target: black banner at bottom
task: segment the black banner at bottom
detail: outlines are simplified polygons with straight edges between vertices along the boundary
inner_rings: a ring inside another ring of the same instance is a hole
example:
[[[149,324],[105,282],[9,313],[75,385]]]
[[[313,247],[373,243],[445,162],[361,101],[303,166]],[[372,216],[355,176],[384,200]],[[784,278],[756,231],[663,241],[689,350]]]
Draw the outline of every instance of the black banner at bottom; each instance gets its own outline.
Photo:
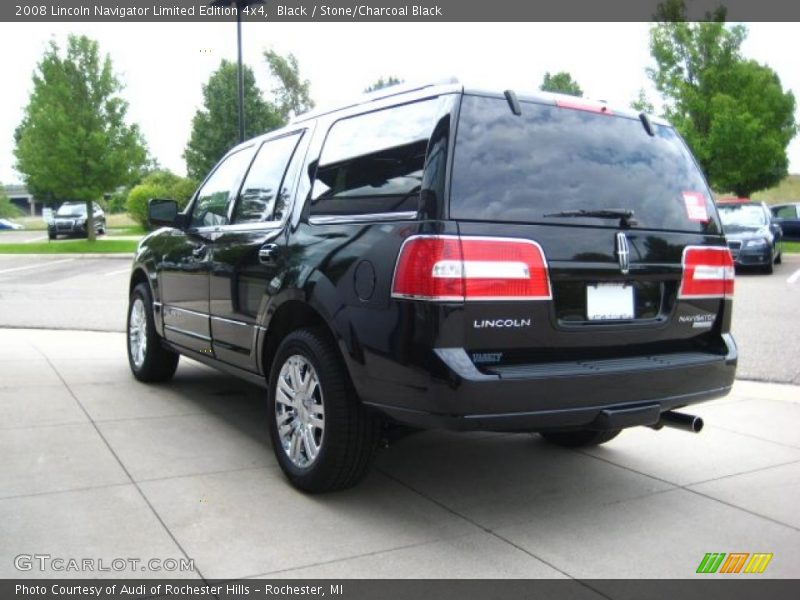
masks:
[[[688,580],[628,580],[608,579],[586,580],[435,580],[305,580],[253,579],[236,581],[169,580],[57,579],[42,580],[0,579],[0,595],[1,599],[81,600],[92,599],[109,600],[169,599],[176,600],[272,600],[325,598],[339,600],[422,600],[430,598],[437,600],[536,600],[583,599],[643,600],[656,599],[705,600],[711,598],[723,598],[727,600],[796,600],[800,595],[800,580],[777,580],[757,579],[752,576],[734,576],[724,579],[701,578]]]

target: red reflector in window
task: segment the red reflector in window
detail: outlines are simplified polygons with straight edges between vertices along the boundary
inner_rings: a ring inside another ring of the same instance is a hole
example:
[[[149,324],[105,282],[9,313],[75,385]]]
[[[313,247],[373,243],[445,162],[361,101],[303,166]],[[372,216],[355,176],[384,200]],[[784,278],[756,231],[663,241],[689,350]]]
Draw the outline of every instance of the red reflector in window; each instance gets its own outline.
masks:
[[[733,297],[735,272],[734,265],[729,249],[724,247],[689,246],[684,249],[683,258],[683,274],[678,298],[700,298]]]
[[[474,300],[538,300],[551,298],[550,285],[545,258],[541,248],[536,242],[520,239],[446,236],[417,236],[407,239],[402,247],[395,271],[392,292],[393,297],[429,300],[453,301]]]

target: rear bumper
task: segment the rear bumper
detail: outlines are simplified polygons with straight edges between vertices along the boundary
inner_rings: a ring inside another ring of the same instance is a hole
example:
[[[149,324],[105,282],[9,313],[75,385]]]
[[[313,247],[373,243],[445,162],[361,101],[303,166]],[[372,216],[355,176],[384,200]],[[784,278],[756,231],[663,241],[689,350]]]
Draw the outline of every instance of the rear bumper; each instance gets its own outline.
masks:
[[[444,380],[437,377],[426,390],[406,388],[403,405],[388,405],[368,393],[361,395],[365,402],[400,422],[417,427],[460,430],[533,431],[576,428],[611,429],[654,424],[661,412],[727,395],[733,385],[737,360],[737,350],[732,337],[728,333],[722,337],[728,350],[725,355],[691,353],[599,361],[582,361],[500,368],[492,372],[480,372],[462,349],[439,349],[435,353],[446,368],[447,376]]]

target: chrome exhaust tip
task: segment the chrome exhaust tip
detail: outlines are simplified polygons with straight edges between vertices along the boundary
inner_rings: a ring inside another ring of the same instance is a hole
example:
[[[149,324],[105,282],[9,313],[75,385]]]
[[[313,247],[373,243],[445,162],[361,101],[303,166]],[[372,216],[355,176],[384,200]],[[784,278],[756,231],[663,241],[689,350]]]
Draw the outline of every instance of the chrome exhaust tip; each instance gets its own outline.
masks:
[[[652,427],[655,429],[660,429],[663,427],[668,427],[682,430],[694,433],[698,433],[704,428],[704,422],[702,418],[697,416],[672,411],[662,412],[658,422]]]

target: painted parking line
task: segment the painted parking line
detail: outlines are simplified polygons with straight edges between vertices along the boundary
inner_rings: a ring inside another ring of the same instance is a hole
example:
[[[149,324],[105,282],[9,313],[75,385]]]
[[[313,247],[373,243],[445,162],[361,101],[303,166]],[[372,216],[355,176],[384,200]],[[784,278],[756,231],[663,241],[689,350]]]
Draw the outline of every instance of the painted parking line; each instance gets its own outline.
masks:
[[[48,236],[43,236],[39,237],[35,237],[30,239],[25,240],[23,243],[33,243],[45,240],[49,239],[48,238]]]
[[[126,273],[130,273],[131,268],[127,266],[127,268],[110,272],[104,274],[104,276],[112,276],[121,274]]]
[[[16,267],[5,269],[0,270],[0,274],[2,274],[20,271],[33,269],[50,266],[67,262],[71,262],[75,260],[74,258],[68,258],[59,260],[44,262],[39,262],[35,264]]]
[[[787,280],[787,283],[793,284],[798,282],[800,279],[800,269],[799,269],[793,273]]]

